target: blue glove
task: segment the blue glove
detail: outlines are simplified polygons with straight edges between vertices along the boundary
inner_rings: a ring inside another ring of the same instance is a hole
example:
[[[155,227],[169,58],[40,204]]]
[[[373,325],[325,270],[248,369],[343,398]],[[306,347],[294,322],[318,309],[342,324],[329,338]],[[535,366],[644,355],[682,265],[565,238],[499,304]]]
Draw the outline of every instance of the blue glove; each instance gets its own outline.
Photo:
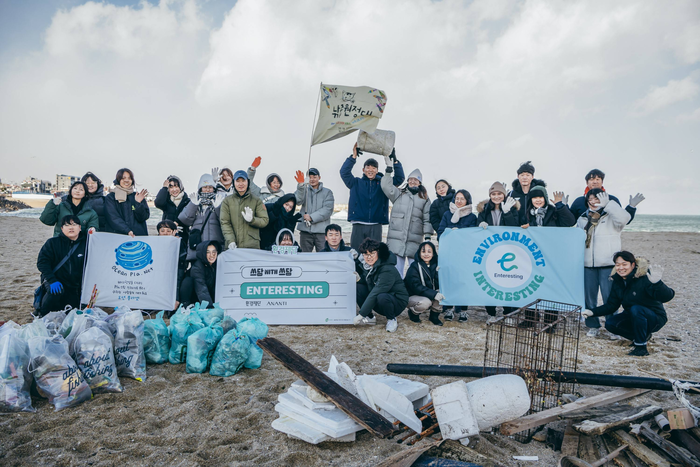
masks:
[[[49,285],[49,290],[51,294],[55,294],[62,293],[63,291],[63,287],[61,283],[57,281]]]

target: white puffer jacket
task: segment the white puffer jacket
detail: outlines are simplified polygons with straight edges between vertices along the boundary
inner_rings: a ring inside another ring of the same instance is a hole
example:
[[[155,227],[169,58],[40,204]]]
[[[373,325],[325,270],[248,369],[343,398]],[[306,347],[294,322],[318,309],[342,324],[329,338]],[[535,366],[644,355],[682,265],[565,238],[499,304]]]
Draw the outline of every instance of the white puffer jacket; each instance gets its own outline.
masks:
[[[621,232],[630,220],[630,214],[614,201],[610,201],[604,208],[605,213],[600,219],[598,224],[594,229],[590,247],[585,249],[584,264],[585,267],[609,267],[614,265],[613,259],[613,255],[622,249],[621,240]],[[577,227],[584,229],[588,221],[587,217],[588,209],[577,221]]]
[[[389,228],[387,236],[387,244],[391,252],[398,256],[413,258],[419,246],[424,240],[424,236],[433,234],[433,230],[430,220],[430,212],[431,200],[423,199],[412,193],[405,187],[401,189],[393,185],[392,177],[383,177],[381,181],[381,187],[384,193],[393,204],[390,217]]]

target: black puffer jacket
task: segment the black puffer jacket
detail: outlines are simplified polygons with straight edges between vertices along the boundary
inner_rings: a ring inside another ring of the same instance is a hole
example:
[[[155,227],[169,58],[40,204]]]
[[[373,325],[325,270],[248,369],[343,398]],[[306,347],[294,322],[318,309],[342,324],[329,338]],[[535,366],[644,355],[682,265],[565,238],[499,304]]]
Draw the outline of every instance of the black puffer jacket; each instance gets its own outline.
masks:
[[[430,242],[423,242],[419,247],[414,257],[414,261],[407,270],[404,282],[409,295],[427,297],[433,301],[439,290],[439,283],[437,267],[438,267],[438,256],[436,252],[428,265],[421,259],[420,253],[424,245],[428,244],[432,246],[435,253],[435,246]]]
[[[260,248],[266,250],[270,250],[277,240],[277,235],[282,229],[286,228],[293,232],[301,216],[300,214],[296,215],[294,213],[296,206],[296,198],[294,192],[283,196],[273,203],[264,204],[269,218],[267,226],[260,230]],[[294,206],[290,212],[286,211],[283,205],[289,201],[293,201]]]
[[[453,188],[449,188],[449,189],[445,196],[441,196],[436,193],[436,199],[432,202],[429,213],[430,217],[430,222],[435,232],[437,232],[445,212],[449,212],[449,204],[454,199],[455,191]]]
[[[554,205],[549,202],[543,221],[543,227],[571,227],[576,224],[576,220],[566,204],[561,203],[563,202],[559,202]],[[536,216],[531,214],[528,209],[526,222],[531,226],[536,227],[537,225]]]
[[[493,202],[489,200],[483,200],[478,204],[476,209],[478,213],[477,220],[477,225],[485,222],[490,226],[494,226],[494,223],[492,213],[495,207]],[[517,200],[516,203],[509,212],[501,214],[499,226],[520,226],[519,217],[520,204]]]
[[[211,245],[215,246],[219,255],[222,250],[221,244],[217,241],[202,242],[197,246],[196,253],[196,260],[193,264],[191,269],[190,274],[194,283],[194,287],[198,302],[207,301],[211,306],[214,302],[216,285],[216,272],[217,262],[210,264],[207,259],[207,248]]]
[[[114,193],[109,193],[105,198],[105,212],[107,223],[107,227],[106,231],[126,235],[131,231],[137,236],[148,236],[148,231],[146,222],[150,215],[150,210],[145,199],[140,202],[136,202],[135,197],[135,193],[130,193],[125,201],[121,203],[117,201]]]
[[[389,293],[395,296],[403,310],[408,303],[409,296],[404,283],[396,267],[397,260],[395,255],[389,251],[388,247],[385,243],[381,243],[378,252],[378,259],[371,270],[366,274],[366,280],[369,291],[369,295],[363,304],[360,310],[360,314],[364,316],[369,316],[376,304],[377,296],[382,293]]]
[[[81,289],[83,274],[83,266],[85,258],[87,238],[86,233],[81,231],[77,239],[73,242],[61,232],[58,236],[51,238],[45,242],[40,251],[37,260],[37,268],[41,273],[42,283],[45,279],[49,284],[58,281],[66,288]],[[63,266],[54,273],[53,269],[60,263],[70,250],[77,242],[78,246],[69,259],[65,262]]]
[[[518,179],[515,179],[512,183],[512,189],[508,196],[515,198],[520,202],[520,211],[519,209],[520,221],[519,219],[520,225],[527,224],[527,215],[526,211],[527,205],[527,195],[523,192],[522,188]],[[546,187],[545,181],[538,179],[533,178],[531,182],[530,191],[533,187],[538,186]]]
[[[94,193],[87,193],[88,206],[93,209],[96,213],[98,217],[99,221],[99,231],[103,232],[106,231],[107,223],[104,204],[105,202],[104,188],[102,183],[99,181],[97,189]]]
[[[183,197],[177,207],[170,197],[169,191],[167,187],[162,187],[159,191],[155,199],[154,204],[157,208],[161,209],[163,213],[161,220],[170,220],[176,222],[179,226],[179,221],[178,217],[185,207],[189,204],[190,200],[187,194],[183,192]]]
[[[613,314],[622,306],[624,312],[629,312],[632,306],[639,305],[650,309],[664,319],[664,323],[668,320],[663,304],[673,299],[676,292],[661,281],[652,284],[647,275],[649,268],[647,260],[641,257],[637,257],[637,264],[635,268],[625,280],[613,270],[611,277],[613,281],[612,288],[606,303],[593,309],[594,316],[601,316]]]

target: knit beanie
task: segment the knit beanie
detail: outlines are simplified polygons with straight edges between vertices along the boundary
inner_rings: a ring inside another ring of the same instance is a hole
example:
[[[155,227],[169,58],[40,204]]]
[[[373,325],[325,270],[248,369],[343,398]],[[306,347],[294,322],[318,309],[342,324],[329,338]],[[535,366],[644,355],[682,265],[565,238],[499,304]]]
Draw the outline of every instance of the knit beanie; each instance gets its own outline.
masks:
[[[529,173],[534,176],[535,172],[535,168],[534,167],[531,163],[531,161],[528,161],[524,163],[518,168],[517,173],[519,175],[526,172]]]
[[[419,169],[416,169],[412,171],[407,178],[407,180],[411,178],[415,178],[416,179],[420,182],[422,183],[422,174]]]
[[[548,194],[545,187],[541,186],[536,186],[531,188],[528,194],[528,198],[532,199],[533,198],[537,197],[541,197],[545,198],[545,204],[549,203],[548,202]]]
[[[507,191],[505,185],[499,182],[494,182],[489,189],[489,197],[492,193],[497,192],[501,192],[505,196],[507,195]]]

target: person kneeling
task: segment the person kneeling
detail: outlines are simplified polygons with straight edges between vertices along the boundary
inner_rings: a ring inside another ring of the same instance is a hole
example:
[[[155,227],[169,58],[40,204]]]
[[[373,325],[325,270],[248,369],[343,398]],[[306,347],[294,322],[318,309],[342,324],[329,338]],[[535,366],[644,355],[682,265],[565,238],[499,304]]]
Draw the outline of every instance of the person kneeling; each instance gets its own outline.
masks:
[[[430,309],[429,321],[435,325],[441,326],[444,324],[438,319],[443,307],[438,303],[446,298],[439,292],[438,269],[438,256],[435,250],[435,246],[427,241],[420,244],[415,256],[415,260],[408,269],[404,282],[410,295],[408,303],[408,315],[412,322],[420,323],[419,314]]]
[[[208,301],[208,308],[213,308],[213,304],[215,299],[216,279],[217,259],[222,250],[222,245],[217,241],[214,240],[201,243],[196,247],[196,260],[193,264],[190,270],[190,276],[185,278],[181,287],[181,301],[184,307],[195,301],[197,302]]]
[[[654,266],[650,269],[646,260],[627,251],[620,251],[613,256],[615,271],[612,275],[613,285],[606,304],[585,311],[581,314],[587,318],[594,316],[613,315],[606,318],[605,326],[608,331],[633,341],[634,348],[628,355],[643,356],[649,355],[646,345],[653,332],[659,331],[667,322],[667,315],[662,304],[671,300],[675,295],[674,290],[664,284],[661,280],[663,270],[662,266]],[[613,313],[623,306],[623,312],[614,316]]]
[[[37,267],[41,273],[41,279],[44,293],[38,313],[43,316],[52,311],[62,311],[69,305],[74,308],[78,308],[80,304],[81,288],[83,273],[83,266],[86,249],[86,234],[81,231],[81,221],[76,215],[68,215],[63,217],[60,223],[60,234],[46,241],[39,253],[37,260]]]
[[[408,304],[409,296],[401,276],[396,268],[396,256],[390,252],[386,244],[367,237],[360,245],[360,251],[363,255],[364,261],[369,267],[366,277],[367,286],[369,292],[360,309],[359,313],[354,320],[354,324],[376,324],[376,319],[373,315],[373,310],[387,318],[386,331],[394,332],[398,325],[396,318],[401,314]]]

